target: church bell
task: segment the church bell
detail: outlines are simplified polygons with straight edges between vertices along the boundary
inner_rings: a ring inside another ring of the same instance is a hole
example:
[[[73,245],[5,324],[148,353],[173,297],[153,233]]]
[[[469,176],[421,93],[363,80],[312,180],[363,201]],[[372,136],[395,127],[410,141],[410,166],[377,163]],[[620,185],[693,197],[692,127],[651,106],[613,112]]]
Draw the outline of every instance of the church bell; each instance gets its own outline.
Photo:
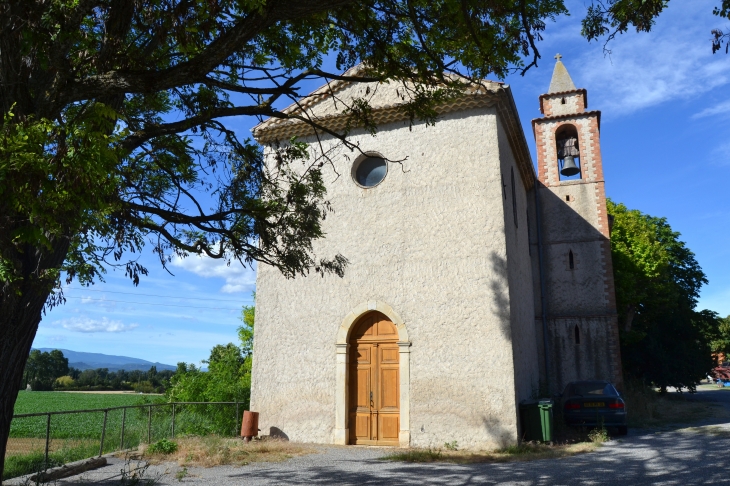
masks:
[[[575,162],[573,155],[565,155],[563,165],[561,171],[560,171],[563,176],[572,176],[578,174],[580,171]]]

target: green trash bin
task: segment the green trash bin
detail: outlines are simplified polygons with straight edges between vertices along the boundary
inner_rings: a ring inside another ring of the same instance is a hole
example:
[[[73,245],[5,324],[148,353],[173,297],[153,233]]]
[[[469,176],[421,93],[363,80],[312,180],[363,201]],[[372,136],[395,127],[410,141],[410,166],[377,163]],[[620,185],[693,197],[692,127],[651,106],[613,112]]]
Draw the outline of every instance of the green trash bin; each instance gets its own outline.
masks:
[[[552,400],[547,399],[545,400],[535,400],[523,401],[520,405],[520,415],[522,427],[522,439],[528,441],[551,442],[553,439],[553,404]]]

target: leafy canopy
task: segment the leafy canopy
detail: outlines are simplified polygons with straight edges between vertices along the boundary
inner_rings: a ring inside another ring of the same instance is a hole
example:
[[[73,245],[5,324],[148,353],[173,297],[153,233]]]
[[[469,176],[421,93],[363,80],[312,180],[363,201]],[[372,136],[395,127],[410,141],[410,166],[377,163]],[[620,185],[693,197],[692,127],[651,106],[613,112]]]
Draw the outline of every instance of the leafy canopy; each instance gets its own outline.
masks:
[[[711,343],[719,338],[717,314],[707,310],[695,311],[701,287],[708,282],[694,255],[679,238],[680,234],[672,230],[666,219],[650,216],[608,200],[607,209],[613,220],[611,239],[617,306],[620,324],[621,352],[625,373],[632,377],[645,380],[665,389],[669,386],[686,387],[693,390],[698,382],[705,377],[712,367]]]
[[[261,148],[229,125],[229,117],[290,118],[313,125],[318,135],[334,136],[355,151],[344,132],[333,132],[300,114],[279,111],[283,104],[300,100],[306,88],[338,79],[365,83],[402,82],[408,95],[402,108],[413,119],[435,120],[434,105],[455,94],[460,82],[526,71],[541,58],[537,46],[547,22],[567,12],[562,0],[375,0],[364,2],[349,0],[51,0],[36,3],[17,0],[0,4],[0,111],[0,213],[7,215],[0,223],[0,276],[4,293],[47,292],[62,271],[88,285],[111,265],[121,265],[136,284],[147,270],[127,255],[138,253],[149,242],[163,264],[175,255],[199,254],[241,262],[257,260],[275,266],[289,277],[314,271],[342,274],[347,260],[341,255],[314,256],[312,242],[324,236],[320,225],[329,210],[320,168],[327,160],[311,160],[303,145],[294,143],[277,148],[276,167],[263,167]],[[648,31],[668,0],[596,0],[588,6],[582,33],[589,40],[629,30]],[[355,118],[350,128],[369,125],[367,99],[357,99],[342,107]],[[356,75],[339,74],[361,62],[368,67]],[[727,18],[727,0],[715,12]],[[36,250],[36,264],[22,257]]]
[[[389,81],[407,84],[410,95],[403,107],[412,117],[434,121],[433,107],[457,82],[444,74],[456,74],[475,79],[527,69],[539,59],[535,44],[549,19],[566,12],[561,1],[526,2],[500,1],[422,1],[274,0],[50,0],[46,2],[4,2],[0,9],[3,54],[0,58],[0,105],[3,114],[0,136],[0,211],[7,216],[0,223],[0,277],[5,283],[39,281],[43,290],[65,270],[67,279],[89,284],[111,265],[121,265],[136,284],[147,270],[125,255],[137,253],[149,242],[163,264],[175,255],[199,254],[251,263],[254,259],[275,266],[289,277],[314,271],[342,274],[347,260],[339,254],[318,258],[312,253],[312,241],[323,236],[321,223],[329,209],[322,179],[322,160],[311,160],[303,145],[294,142],[275,149],[276,167],[264,167],[261,148],[227,124],[230,117],[297,118],[346,143],[346,133],[333,133],[300,115],[278,111],[284,102],[299,100],[304,87],[337,79],[373,83]],[[366,126],[367,101],[356,99],[348,110]],[[47,261],[24,268],[23,252],[39,248],[39,259],[48,254]],[[369,68],[351,78],[338,73],[365,61]]]

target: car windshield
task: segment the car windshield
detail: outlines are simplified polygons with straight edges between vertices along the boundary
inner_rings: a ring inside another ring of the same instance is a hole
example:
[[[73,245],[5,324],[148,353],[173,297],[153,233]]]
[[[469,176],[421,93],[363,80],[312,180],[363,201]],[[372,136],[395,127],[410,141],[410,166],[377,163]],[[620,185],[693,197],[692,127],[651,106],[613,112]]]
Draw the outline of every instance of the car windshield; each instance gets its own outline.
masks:
[[[568,386],[566,392],[566,396],[589,396],[593,395],[610,396],[616,396],[618,395],[614,387],[610,384],[597,382],[598,383],[589,383],[574,383]]]

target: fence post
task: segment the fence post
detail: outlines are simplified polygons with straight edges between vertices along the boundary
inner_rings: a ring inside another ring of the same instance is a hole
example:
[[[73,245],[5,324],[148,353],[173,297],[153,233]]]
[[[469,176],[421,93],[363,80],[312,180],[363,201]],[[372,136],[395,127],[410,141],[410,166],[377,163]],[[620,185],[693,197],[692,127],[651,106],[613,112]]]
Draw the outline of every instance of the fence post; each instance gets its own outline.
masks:
[[[101,439],[100,444],[99,456],[100,458],[103,454],[103,449],[105,437],[106,426],[108,414],[108,410],[104,410],[104,417],[102,429]]]
[[[126,408],[127,407],[123,408],[123,412],[121,428],[121,429],[120,450],[124,450],[124,438],[125,426],[126,412]]]
[[[233,434],[235,437],[240,429],[239,424],[239,403],[240,402],[236,401],[236,428],[233,433]]]
[[[49,445],[50,439],[50,430],[51,414],[49,413],[47,414],[46,435],[45,447],[44,462],[44,468],[48,468]]]
[[[173,440],[175,436],[175,414],[176,410],[175,403],[172,403],[172,429],[171,433]]]
[[[148,409],[148,438],[147,443],[151,445],[151,429],[152,409],[152,405],[150,405]]]

